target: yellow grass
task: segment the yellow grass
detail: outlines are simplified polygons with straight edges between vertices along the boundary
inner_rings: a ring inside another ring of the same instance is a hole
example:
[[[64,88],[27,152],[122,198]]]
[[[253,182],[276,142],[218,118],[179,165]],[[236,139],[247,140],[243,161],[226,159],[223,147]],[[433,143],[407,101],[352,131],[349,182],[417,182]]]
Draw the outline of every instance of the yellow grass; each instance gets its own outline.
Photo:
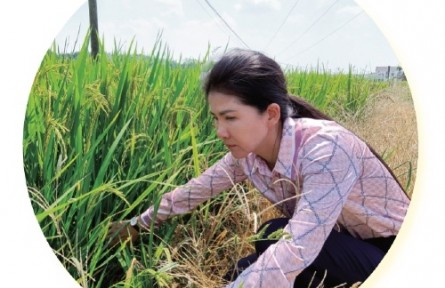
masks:
[[[357,120],[352,119],[343,124],[360,136],[378,152],[392,169],[403,186],[407,185],[408,176],[411,176],[411,184],[406,191],[411,197],[415,175],[415,169],[417,165],[418,145],[416,116],[410,91],[406,82],[394,82],[391,87],[371,97],[372,101],[367,106],[364,112],[363,119]],[[413,171],[409,175],[409,163],[411,163]]]

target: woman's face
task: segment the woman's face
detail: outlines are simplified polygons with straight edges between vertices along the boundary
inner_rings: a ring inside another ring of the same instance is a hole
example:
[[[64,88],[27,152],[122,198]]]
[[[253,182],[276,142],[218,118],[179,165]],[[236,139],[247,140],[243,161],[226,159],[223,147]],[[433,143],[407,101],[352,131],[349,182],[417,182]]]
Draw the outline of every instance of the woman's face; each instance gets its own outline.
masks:
[[[208,100],[211,112],[215,120],[215,126],[217,135],[225,144],[235,158],[243,158],[252,152],[260,156],[264,153],[270,153],[269,145],[270,131],[270,118],[268,112],[261,113],[254,107],[241,103],[236,96],[231,95],[218,92],[210,92],[208,96]]]

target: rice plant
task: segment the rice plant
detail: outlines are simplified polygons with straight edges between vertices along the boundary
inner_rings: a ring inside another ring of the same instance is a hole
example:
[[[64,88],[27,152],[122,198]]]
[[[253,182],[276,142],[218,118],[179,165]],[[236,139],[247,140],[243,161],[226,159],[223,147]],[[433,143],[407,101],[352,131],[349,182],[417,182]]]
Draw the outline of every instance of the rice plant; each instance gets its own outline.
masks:
[[[82,287],[171,287],[188,277],[174,276],[178,264],[174,257],[173,239],[178,231],[178,219],[173,219],[152,233],[148,233],[136,243],[124,243],[118,247],[111,248],[106,237],[110,222],[129,218],[158,203],[162,195],[200,173],[225,153],[224,147],[217,139],[201,87],[200,76],[208,60],[207,55],[194,61],[182,62],[174,59],[171,51],[160,39],[146,56],[133,45],[125,52],[116,47],[112,53],[107,53],[102,45],[96,62],[89,56],[87,36],[82,47],[76,55],[60,53],[55,44],[44,56],[30,93],[23,133],[24,166],[29,194],[37,219],[48,242],[61,262]],[[299,95],[335,117],[345,112],[355,114],[365,105],[368,95],[382,88],[384,84],[373,82],[350,73],[346,75],[315,71],[286,71],[291,93]],[[206,237],[223,241],[227,231],[215,217],[214,209],[232,203],[229,207],[238,207],[226,196],[222,196],[204,205],[186,218],[180,217],[181,221],[190,224],[190,239],[209,223],[213,223]]]

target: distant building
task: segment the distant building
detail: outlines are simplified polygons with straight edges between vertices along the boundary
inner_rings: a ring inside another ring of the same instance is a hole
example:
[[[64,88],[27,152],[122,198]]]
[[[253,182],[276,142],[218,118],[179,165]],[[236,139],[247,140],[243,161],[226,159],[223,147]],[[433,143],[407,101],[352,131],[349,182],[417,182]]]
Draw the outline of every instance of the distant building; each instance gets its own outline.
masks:
[[[399,66],[377,66],[375,70],[375,72],[370,74],[370,78],[377,80],[383,81],[388,80],[406,80],[405,75],[402,68]]]

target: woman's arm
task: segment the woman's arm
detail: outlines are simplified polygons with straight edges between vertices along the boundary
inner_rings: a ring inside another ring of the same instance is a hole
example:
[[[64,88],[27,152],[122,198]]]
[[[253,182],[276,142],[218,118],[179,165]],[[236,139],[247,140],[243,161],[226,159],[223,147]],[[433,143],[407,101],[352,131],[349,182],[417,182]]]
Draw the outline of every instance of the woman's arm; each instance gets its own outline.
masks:
[[[221,192],[246,179],[246,177],[241,168],[238,164],[236,159],[229,153],[209,168],[198,177],[192,179],[184,185],[177,188],[170,192],[163,195],[155,215],[155,207],[151,206],[140,217],[144,225],[150,226],[151,221],[155,221],[155,225],[158,225],[170,217],[176,215],[188,212],[203,202],[221,193]]]

